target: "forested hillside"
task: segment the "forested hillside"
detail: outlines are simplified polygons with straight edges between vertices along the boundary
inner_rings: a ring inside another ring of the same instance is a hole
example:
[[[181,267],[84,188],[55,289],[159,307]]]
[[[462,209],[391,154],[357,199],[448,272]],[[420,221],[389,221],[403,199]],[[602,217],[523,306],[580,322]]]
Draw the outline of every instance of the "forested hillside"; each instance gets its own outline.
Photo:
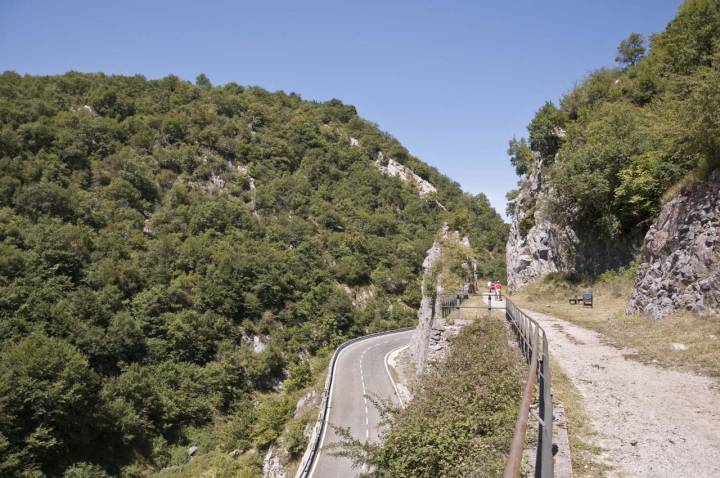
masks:
[[[515,200],[508,211],[515,215],[518,252],[530,230],[542,221],[556,226],[540,228],[555,239],[545,242],[551,252],[537,257],[537,261],[553,260],[553,249],[559,249],[556,265],[544,271],[576,269],[580,272],[598,273],[631,260],[650,224],[657,215],[664,199],[682,187],[705,177],[720,164],[720,3],[716,0],[687,0],[664,31],[647,39],[633,33],[619,45],[616,60],[618,67],[595,70],[561,99],[559,105],[548,102],[538,110],[528,127],[528,139],[511,140],[509,154],[518,174],[523,178],[525,191],[513,191],[508,197]],[[577,252],[582,258],[568,257],[563,248]],[[546,238],[535,235],[530,242],[542,242]],[[526,266],[519,261],[513,268],[515,272]]]
[[[312,380],[311,357],[354,335],[413,323],[420,296],[419,275],[424,254],[444,222],[468,235],[477,253],[482,254],[481,273],[503,276],[506,227],[484,197],[464,194],[458,185],[412,156],[397,141],[358,116],[354,108],[335,100],[315,104],[294,95],[229,84],[215,88],[203,74],[192,84],[171,76],[153,82],[144,78],[72,73],[51,77],[22,76],[9,72],[0,78],[0,476],[59,477],[145,476],[162,468],[187,461],[187,445],[200,444],[202,451],[239,452],[242,472],[255,477],[265,448],[282,434],[303,388]],[[402,164],[438,190],[422,191],[416,183],[380,171],[390,159]],[[286,440],[292,453],[303,451],[302,427]]]

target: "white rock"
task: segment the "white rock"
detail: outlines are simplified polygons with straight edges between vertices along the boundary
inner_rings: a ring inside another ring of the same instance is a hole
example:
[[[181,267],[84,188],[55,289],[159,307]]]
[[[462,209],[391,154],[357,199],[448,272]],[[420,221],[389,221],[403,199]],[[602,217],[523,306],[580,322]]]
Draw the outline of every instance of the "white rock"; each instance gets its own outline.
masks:
[[[267,347],[267,346],[259,336],[253,336],[253,348],[254,352],[259,353],[264,351]]]
[[[277,451],[272,444],[268,449],[263,462],[263,478],[287,478],[287,475],[282,465]]]
[[[688,350],[688,346],[682,343],[672,343],[671,346],[672,349],[678,351],[683,351]]]
[[[384,157],[380,151],[375,164],[382,174],[393,177],[397,177],[403,181],[414,185],[418,190],[419,195],[423,197],[438,191],[433,185],[416,174],[409,168],[403,165],[391,158],[389,158],[386,165],[382,165]]]

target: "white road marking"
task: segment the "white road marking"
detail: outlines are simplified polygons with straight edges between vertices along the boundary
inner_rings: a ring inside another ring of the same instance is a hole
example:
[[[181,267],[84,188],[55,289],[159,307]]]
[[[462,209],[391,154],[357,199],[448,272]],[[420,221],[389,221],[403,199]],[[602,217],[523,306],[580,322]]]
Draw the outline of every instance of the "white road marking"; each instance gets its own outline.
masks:
[[[329,424],[330,414],[333,392],[335,385],[334,375],[336,370],[332,370],[333,378],[327,399],[328,401],[328,412],[323,423],[323,429],[319,447],[318,455],[315,457],[313,465],[308,476],[310,478],[312,478],[320,459],[320,453],[323,448]],[[363,396],[366,406],[366,425],[368,425],[368,421],[367,400],[365,388],[364,378],[362,374],[362,358],[367,351],[383,345],[383,341],[364,350],[361,356],[361,375],[363,390]],[[343,353],[353,347],[351,346],[340,351],[336,359],[336,365],[339,361]],[[369,439],[369,425],[366,429],[366,439]],[[367,472],[367,464],[363,464],[363,472]],[[390,376],[391,381],[395,388],[395,384]],[[389,337],[388,335],[383,338]]]
[[[369,415],[367,405],[367,395],[363,371],[363,357],[361,356],[360,362],[359,367],[360,365],[360,374],[363,392],[363,398],[365,405],[364,412],[365,410],[366,434],[366,439],[370,438],[369,437]],[[362,355],[368,350],[371,348],[369,348],[364,351]]]
[[[403,346],[389,351],[384,357],[384,361],[386,372],[391,383],[395,391],[397,397],[402,408],[405,409],[405,404],[400,394],[396,383],[391,374],[389,369],[388,358],[390,354],[397,350],[401,350],[408,347],[410,345],[405,345]]]

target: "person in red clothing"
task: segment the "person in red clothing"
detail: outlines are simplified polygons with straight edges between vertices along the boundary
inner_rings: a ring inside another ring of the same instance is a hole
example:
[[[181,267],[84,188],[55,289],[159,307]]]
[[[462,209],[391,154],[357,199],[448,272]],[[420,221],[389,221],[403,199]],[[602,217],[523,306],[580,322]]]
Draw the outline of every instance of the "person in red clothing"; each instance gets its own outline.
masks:
[[[502,286],[500,282],[499,281],[495,281],[493,285],[494,285],[495,295],[498,300],[500,300],[502,296]]]

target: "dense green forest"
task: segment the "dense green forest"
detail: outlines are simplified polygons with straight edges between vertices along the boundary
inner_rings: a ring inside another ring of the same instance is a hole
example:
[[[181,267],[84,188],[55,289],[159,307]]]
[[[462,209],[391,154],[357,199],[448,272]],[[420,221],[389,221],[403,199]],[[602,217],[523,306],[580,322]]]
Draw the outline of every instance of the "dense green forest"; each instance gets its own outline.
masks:
[[[194,84],[172,76],[160,79],[73,73],[48,77],[21,76],[10,71],[0,75],[0,476],[139,477],[187,461],[187,445],[200,443],[201,453],[240,450],[243,474],[256,477],[266,447],[283,433],[291,454],[303,452],[302,426],[287,427],[299,395],[317,373],[310,360],[352,336],[413,323],[421,292],[419,278],[423,257],[443,222],[468,234],[480,258],[481,273],[504,276],[504,246],[507,228],[482,194],[473,197],[462,192],[458,185],[409,154],[396,140],[358,116],[354,108],[335,100],[322,103],[303,101],[298,95],[230,84],[216,87],[202,74]],[[412,184],[382,174],[375,165],[380,153],[403,164],[437,187],[437,192],[422,197]],[[364,291],[365,303],[353,305],[351,291]]]
[[[601,69],[592,73],[562,98],[558,106],[549,101],[540,108],[528,126],[528,139],[510,141],[509,154],[518,174],[527,175],[536,154],[542,159],[543,173],[557,191],[554,217],[611,241],[624,237],[640,237],[657,214],[663,199],[684,185],[703,177],[720,164],[720,3],[716,0],[687,0],[663,32],[646,39],[634,32],[619,45],[616,60],[618,67]]]

